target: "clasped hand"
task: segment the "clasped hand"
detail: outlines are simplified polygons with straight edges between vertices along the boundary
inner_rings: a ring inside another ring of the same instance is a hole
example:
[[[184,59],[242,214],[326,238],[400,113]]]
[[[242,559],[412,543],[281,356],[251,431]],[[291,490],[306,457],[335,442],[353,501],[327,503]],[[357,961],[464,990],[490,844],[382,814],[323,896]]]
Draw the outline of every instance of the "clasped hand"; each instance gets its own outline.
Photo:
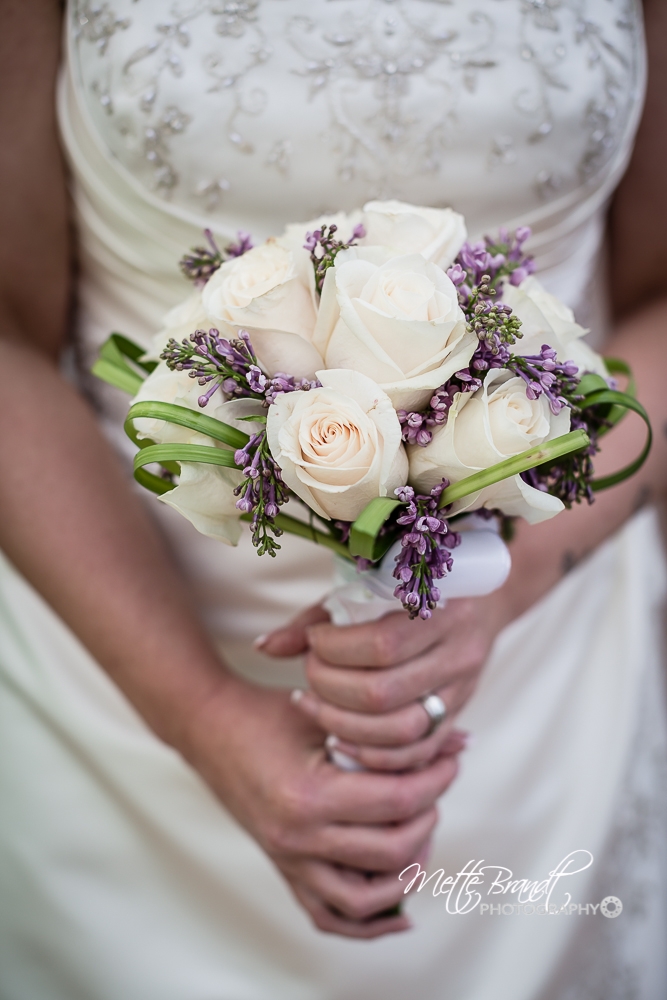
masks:
[[[397,875],[416,860],[425,865],[430,838],[437,820],[436,803],[457,775],[457,755],[466,743],[452,721],[472,692],[499,625],[489,599],[452,602],[428,622],[411,622],[402,612],[375,623],[341,628],[333,627],[320,607],[313,608],[263,642],[263,651],[276,657],[305,653],[309,690],[295,701],[282,692],[258,689],[238,679],[228,681],[196,721],[189,758],[235,816],[258,841],[282,873],[319,930],[365,939],[409,928],[407,916],[393,911],[405,892]],[[327,733],[338,738],[340,748],[371,770],[359,773],[342,773],[327,760],[324,744]],[[448,719],[426,739],[429,718],[417,698],[436,691],[448,706]]]
[[[472,693],[498,627],[496,602],[491,598],[452,601],[428,621],[411,621],[402,611],[377,621],[343,628],[331,625],[321,606],[310,609],[284,629],[269,636],[262,645],[262,651],[276,657],[306,653],[306,671],[309,689],[293,698],[297,708],[330,736],[328,743],[372,770],[399,771],[426,765],[443,754],[457,753],[465,747],[466,735],[454,729],[454,719]],[[447,719],[427,737],[431,721],[419,699],[430,693],[438,693],[447,708]]]

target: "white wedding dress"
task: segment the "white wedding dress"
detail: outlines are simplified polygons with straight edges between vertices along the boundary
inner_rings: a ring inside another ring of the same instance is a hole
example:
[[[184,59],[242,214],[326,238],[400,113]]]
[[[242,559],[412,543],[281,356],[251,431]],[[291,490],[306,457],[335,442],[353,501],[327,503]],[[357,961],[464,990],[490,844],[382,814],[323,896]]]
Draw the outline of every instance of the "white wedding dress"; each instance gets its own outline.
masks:
[[[324,935],[314,930],[275,868],[178,755],[156,738],[85,650],[6,561],[0,562],[0,1000],[517,1000],[658,1000],[667,996],[664,832],[665,717],[660,674],[661,612],[667,581],[656,515],[645,509],[499,637],[478,689],[459,721],[477,736],[456,783],[443,798],[429,871],[457,872],[471,860],[512,869],[514,879],[543,879],[572,851],[590,851],[595,862],[567,885],[574,903],[589,904],[613,894],[624,902],[621,916],[459,913],[427,888],[407,902],[415,930],[368,944]],[[605,331],[604,291],[599,269],[605,206],[627,163],[641,107],[645,68],[640,3],[623,0],[148,0],[72,0],[66,13],[66,53],[59,93],[59,118],[71,169],[80,247],[78,346],[82,371],[114,328],[147,345],[166,311],[188,293],[176,263],[209,223],[223,241],[245,228],[261,239],[296,220],[386,196],[465,212],[472,235],[519,223],[533,226],[532,246],[544,283],[571,304],[599,342]],[[327,554],[289,536],[277,560],[258,559],[246,539],[235,551],[203,537],[175,513],[147,497],[187,574],[208,627],[236,669],[267,684],[299,681],[299,664],[279,665],[251,651],[250,642],[327,592],[332,569]],[[121,447],[125,397],[87,378],[109,436]],[[483,901],[516,902],[509,894]]]

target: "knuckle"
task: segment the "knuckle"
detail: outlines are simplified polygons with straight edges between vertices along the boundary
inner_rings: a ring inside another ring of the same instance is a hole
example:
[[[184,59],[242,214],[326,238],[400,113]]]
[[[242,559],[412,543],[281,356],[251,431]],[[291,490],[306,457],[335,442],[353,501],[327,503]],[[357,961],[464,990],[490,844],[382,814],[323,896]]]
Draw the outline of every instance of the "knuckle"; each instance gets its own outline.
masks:
[[[364,703],[364,707],[370,712],[374,714],[382,713],[388,710],[391,704],[391,684],[387,678],[380,676],[369,676],[365,680],[362,697]]]
[[[374,665],[382,667],[390,666],[397,662],[397,655],[400,649],[400,641],[397,629],[387,622],[386,622],[374,629],[370,646],[370,651]]]
[[[412,711],[404,714],[400,721],[399,728],[399,736],[403,744],[411,744],[421,739],[424,735],[427,725],[427,717],[419,705],[420,712]]]
[[[398,838],[387,848],[386,855],[386,859],[389,870],[396,871],[402,870],[412,859],[414,852],[414,847],[412,843],[408,843],[405,837]]]
[[[274,803],[273,815],[265,827],[265,841],[270,852],[275,853],[287,853],[294,852],[297,839],[302,832],[307,822],[311,820],[317,809],[316,797],[306,785],[293,783],[283,787]]]
[[[397,816],[402,819],[406,819],[412,816],[417,809],[417,797],[413,785],[406,780],[398,782],[392,798]]]

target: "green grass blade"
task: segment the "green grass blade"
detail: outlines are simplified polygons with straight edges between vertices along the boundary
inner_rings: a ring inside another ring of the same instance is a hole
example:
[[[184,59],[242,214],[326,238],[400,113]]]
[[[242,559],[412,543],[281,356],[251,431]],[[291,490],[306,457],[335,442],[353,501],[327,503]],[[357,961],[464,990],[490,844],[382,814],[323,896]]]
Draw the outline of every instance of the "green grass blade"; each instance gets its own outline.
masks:
[[[134,404],[129,410],[126,422],[126,432],[137,444],[136,435],[131,423],[135,419],[141,417],[159,419],[195,430],[235,449],[242,448],[249,440],[249,435],[217,419],[182,406],[174,404],[154,401],[141,401]]]
[[[149,464],[169,462],[186,462],[216,465],[222,467],[237,469],[232,452],[209,446],[173,443],[148,446],[142,449],[134,456],[134,467],[135,471]]]
[[[104,358],[99,358],[92,366],[91,371],[96,377],[130,395],[136,395],[143,382],[142,378],[127,365],[118,365]]]
[[[582,430],[576,430],[532,448],[463,479],[446,488],[441,495],[439,504],[441,508],[496,483],[548,462],[552,462],[558,458],[586,447],[590,442],[587,434]]]
[[[99,357],[93,365],[91,370],[94,375],[104,381],[135,396],[145,377],[127,362],[126,358],[148,374],[155,369],[157,362],[140,360],[145,353],[144,348],[118,333],[112,333],[100,348]]]
[[[383,525],[397,507],[401,506],[401,502],[391,497],[376,497],[364,509],[351,527],[349,545],[350,553],[354,556],[358,556],[375,562],[384,554],[382,542],[378,542],[377,536]]]
[[[582,408],[602,405],[611,407],[611,412],[606,419],[611,419],[615,412],[622,411],[622,416],[629,411],[634,412],[640,416],[646,425],[647,435],[644,447],[637,458],[619,471],[613,474],[595,479],[591,483],[591,488],[596,492],[609,488],[622,482],[634,474],[642,466],[650,451],[652,444],[652,431],[649,418],[644,408],[634,396],[607,388],[590,394],[582,404]],[[616,417],[616,424],[620,418]]]
[[[134,475],[135,480],[142,486],[157,495],[161,495],[174,489],[177,485],[149,472],[146,469],[140,468],[135,470]]]

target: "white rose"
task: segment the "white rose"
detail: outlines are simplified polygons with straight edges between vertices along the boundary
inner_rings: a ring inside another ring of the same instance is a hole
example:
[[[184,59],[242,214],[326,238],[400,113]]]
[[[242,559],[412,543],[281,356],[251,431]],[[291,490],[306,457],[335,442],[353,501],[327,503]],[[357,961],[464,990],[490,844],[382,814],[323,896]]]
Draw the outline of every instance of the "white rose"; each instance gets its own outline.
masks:
[[[244,478],[240,470],[199,463],[182,462],[178,487],[158,497],[162,502],[175,509],[190,521],[199,532],[232,545],[237,545],[243,529],[233,490]],[[153,373],[145,380],[133,402],[144,401],[170,402],[201,413],[197,400],[201,390],[196,380],[190,379],[186,372],[172,372],[165,363],[160,363]],[[133,422],[139,437],[151,439],[157,443],[181,443],[220,447],[225,447],[208,436],[184,427],[154,418],[138,418]],[[242,399],[225,402],[222,393],[216,393],[211,399],[206,409],[206,415],[219,419],[247,433],[254,433],[259,426],[240,418],[258,413],[261,406],[255,400]]]
[[[269,374],[282,370],[296,376],[312,378],[323,361],[311,342],[316,319],[316,311],[311,292],[300,276],[292,251],[273,239],[239,257],[225,262],[212,276],[204,287],[202,294],[203,309],[217,327],[249,330],[253,346],[262,365]]]
[[[216,324],[206,314],[202,301],[202,292],[199,288],[185,300],[173,308],[164,316],[162,329],[154,335],[151,348],[144,356],[144,360],[159,360],[161,354],[170,339],[174,339],[179,343],[190,336],[196,329],[208,329]]]
[[[198,463],[182,463],[178,487],[158,497],[160,501],[174,509],[188,520],[199,533],[236,547],[245,527],[240,520],[241,511],[235,507],[237,499],[232,490],[242,481],[242,474],[232,469]]]
[[[401,427],[388,396],[366,376],[352,371],[329,370],[316,373],[323,388],[283,394],[270,406],[267,421],[268,444],[288,487],[322,517],[353,521],[373,498],[390,494],[406,481],[408,466],[407,457],[401,441]]]
[[[433,438],[428,447],[410,446],[410,483],[424,494],[445,477],[453,483],[528,449],[570,432],[570,409],[564,406],[558,415],[552,414],[545,396],[532,400],[528,399],[524,380],[504,369],[493,369],[487,373],[482,388],[474,393],[456,395],[445,424],[434,431]],[[474,510],[483,507],[502,510],[506,515],[518,515],[532,523],[548,519],[562,510],[564,505],[560,500],[528,485],[517,475],[455,502],[451,513]]]
[[[368,202],[364,207],[363,222],[366,232],[363,245],[385,245],[398,255],[419,253],[426,259],[445,269],[452,264],[467,237],[464,217],[450,209],[440,209],[416,206],[394,200]]]
[[[361,372],[379,384],[389,396],[397,409],[418,410],[427,404],[433,392],[458,370],[467,366],[477,343],[475,335],[467,332],[465,318],[459,305],[457,290],[442,269],[415,254],[391,258],[387,249],[376,247],[354,248],[337,254],[335,266],[327,272],[314,340],[328,368],[346,368]]]
[[[533,276],[526,278],[517,288],[508,283],[503,290],[503,301],[510,306],[522,323],[522,336],[512,348],[514,353],[522,355],[539,354],[542,345],[546,343],[555,350],[560,361],[572,360],[579,369],[578,378],[586,372],[593,372],[606,379],[608,375],[603,358],[593,350],[583,338],[588,331],[576,323],[572,310],[544,288]]]

